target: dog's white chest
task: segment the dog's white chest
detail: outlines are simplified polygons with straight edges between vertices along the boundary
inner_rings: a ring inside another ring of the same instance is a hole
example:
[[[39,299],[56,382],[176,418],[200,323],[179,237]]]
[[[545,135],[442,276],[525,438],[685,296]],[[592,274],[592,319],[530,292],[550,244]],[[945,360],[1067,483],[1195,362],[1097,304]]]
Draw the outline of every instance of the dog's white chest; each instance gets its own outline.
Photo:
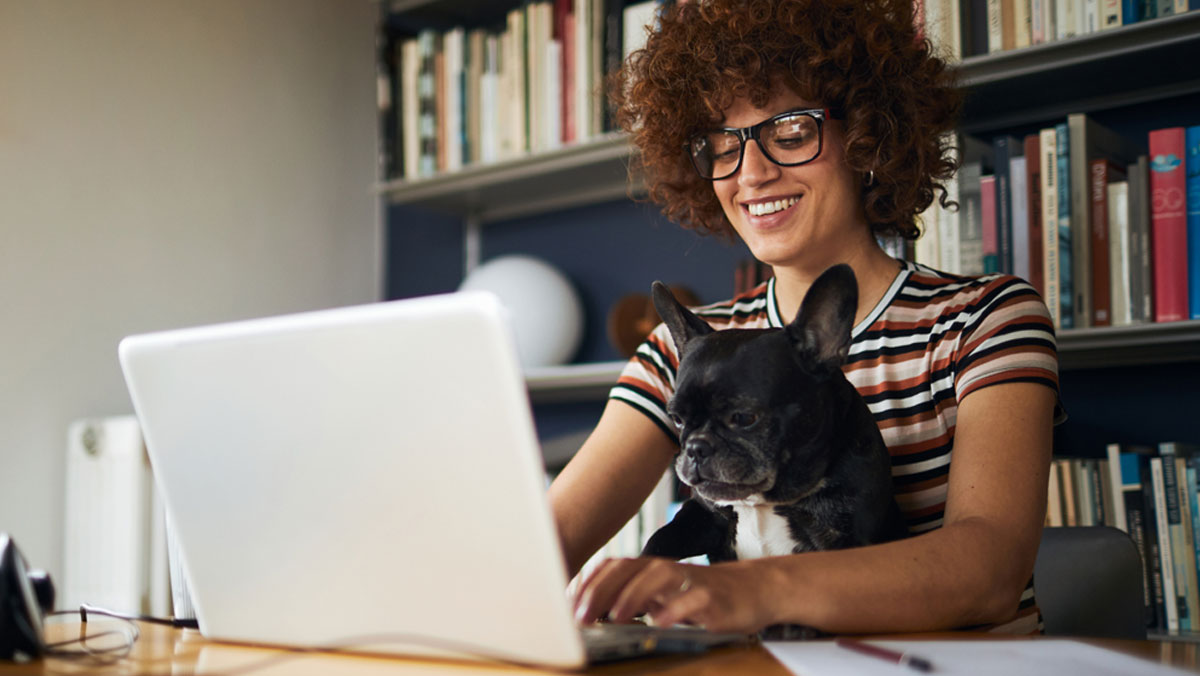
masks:
[[[772,505],[732,504],[737,517],[735,541],[734,546],[739,560],[743,560],[770,556],[792,554],[797,543],[791,535],[786,519],[775,513]]]

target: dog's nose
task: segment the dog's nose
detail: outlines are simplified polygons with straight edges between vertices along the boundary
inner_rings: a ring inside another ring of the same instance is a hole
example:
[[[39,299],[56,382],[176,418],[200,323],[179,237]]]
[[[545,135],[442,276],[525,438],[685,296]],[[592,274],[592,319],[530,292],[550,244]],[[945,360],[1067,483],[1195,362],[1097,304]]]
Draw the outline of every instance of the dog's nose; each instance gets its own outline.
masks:
[[[701,460],[712,454],[712,446],[706,439],[700,438],[691,438],[684,444],[684,451],[688,457],[694,460]]]

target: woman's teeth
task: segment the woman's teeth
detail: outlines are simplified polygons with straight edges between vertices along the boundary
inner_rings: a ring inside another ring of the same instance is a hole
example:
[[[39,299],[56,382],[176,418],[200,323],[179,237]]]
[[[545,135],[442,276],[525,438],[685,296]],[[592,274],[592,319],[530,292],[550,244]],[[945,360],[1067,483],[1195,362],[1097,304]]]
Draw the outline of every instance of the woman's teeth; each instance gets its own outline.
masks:
[[[771,202],[751,203],[746,205],[750,214],[754,216],[761,216],[771,214],[786,209],[793,205],[798,201],[798,197],[791,197],[786,199],[776,200]]]

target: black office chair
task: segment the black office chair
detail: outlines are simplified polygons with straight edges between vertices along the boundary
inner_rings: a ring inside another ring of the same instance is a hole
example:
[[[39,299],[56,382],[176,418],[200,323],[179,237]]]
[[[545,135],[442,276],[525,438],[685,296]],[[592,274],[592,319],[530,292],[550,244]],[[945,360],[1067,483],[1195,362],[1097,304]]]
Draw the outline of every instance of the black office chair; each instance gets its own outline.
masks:
[[[1146,639],[1142,562],[1137,547],[1127,533],[1113,527],[1097,526],[1093,527],[1045,527],[1034,570],[1035,594],[1044,619],[1045,632],[1049,635],[1133,639]]]

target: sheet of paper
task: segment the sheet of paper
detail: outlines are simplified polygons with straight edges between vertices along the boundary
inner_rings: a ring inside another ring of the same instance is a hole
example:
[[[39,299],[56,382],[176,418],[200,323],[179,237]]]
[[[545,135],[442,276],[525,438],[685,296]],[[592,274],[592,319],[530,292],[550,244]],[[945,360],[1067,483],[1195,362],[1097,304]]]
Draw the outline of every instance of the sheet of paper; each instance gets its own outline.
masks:
[[[930,641],[869,640],[869,643],[926,658],[934,665],[932,673],[941,676],[1010,676],[1014,674],[1025,676],[1184,676],[1189,672],[1075,641],[1054,639],[1022,640],[994,640]],[[785,667],[798,676],[918,676],[921,672],[893,663],[836,646],[833,641],[802,641],[798,642],[765,642],[765,646]]]

